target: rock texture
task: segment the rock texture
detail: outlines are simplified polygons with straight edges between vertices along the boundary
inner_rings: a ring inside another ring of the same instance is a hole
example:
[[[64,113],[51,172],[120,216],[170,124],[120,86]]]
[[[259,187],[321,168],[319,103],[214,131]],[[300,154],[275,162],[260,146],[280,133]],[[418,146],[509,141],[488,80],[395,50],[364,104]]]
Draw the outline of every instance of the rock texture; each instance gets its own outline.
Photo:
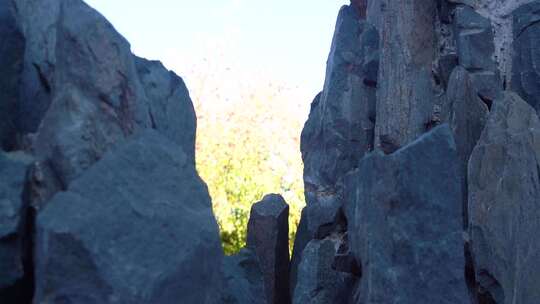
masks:
[[[248,225],[247,240],[247,247],[253,250],[259,260],[264,279],[264,283],[267,301],[268,304],[285,304],[290,302],[289,281],[288,221],[289,207],[281,196],[276,194],[271,194],[264,197],[262,201],[255,203],[252,207]]]
[[[454,23],[459,64],[467,70],[471,74],[471,78],[478,95],[487,100],[492,101],[498,97],[502,88],[502,84],[499,76],[500,74],[494,59],[495,54],[494,35],[492,26],[490,20],[482,16],[467,5],[460,5],[455,9],[454,16]]]
[[[32,290],[26,290],[23,286],[26,282],[29,269],[25,263],[29,256],[25,234],[29,233],[27,229],[28,218],[27,217],[28,209],[27,202],[24,196],[25,178],[30,159],[26,156],[20,154],[6,154],[0,151],[0,269],[0,303],[15,303],[20,299],[28,300],[27,299]]]
[[[442,125],[407,146],[388,156],[376,152],[364,158],[358,169],[365,174],[358,181],[355,203],[356,226],[350,229],[353,250],[362,265],[362,277],[359,295],[361,303],[467,303],[468,298],[464,275],[465,258],[463,252],[462,221],[462,189],[459,174],[459,163],[456,148],[451,131],[447,125]]]
[[[36,246],[36,303],[76,302],[81,303],[215,303],[218,296],[219,284],[219,274],[222,252],[218,235],[218,228],[212,212],[210,200],[206,187],[199,178],[192,163],[177,145],[173,144],[154,131],[147,131],[106,155],[70,185],[68,191],[57,194],[38,216]]]
[[[540,71],[538,67],[540,63],[540,25],[538,22],[540,19],[540,1],[536,1],[522,6],[513,12],[513,36],[514,40],[513,45],[514,56],[513,58],[511,88],[515,91],[538,112],[540,111]]]
[[[244,248],[237,254],[233,256],[228,256],[223,259],[223,269],[225,284],[222,300],[223,304],[240,304],[267,303],[264,284],[263,275],[258,258],[253,250]]]
[[[468,224],[468,214],[467,169],[470,156],[480,137],[481,133],[485,126],[489,112],[487,105],[478,97],[472,80],[469,73],[463,67],[456,67],[452,73],[448,87],[447,102],[446,107],[443,112],[449,115],[443,119],[448,122],[454,135],[458,155],[460,162],[460,175],[462,180],[463,196],[463,216],[465,229]]]
[[[299,266],[298,275],[298,280],[292,303],[296,304],[311,303],[317,304],[334,303],[347,303],[349,300],[349,291],[352,287],[354,281],[349,274],[339,272],[331,268],[332,262],[336,253],[336,241],[330,238],[326,238],[322,240],[313,240],[309,242],[303,252],[303,259]]]
[[[503,98],[496,100],[485,129],[477,146],[474,150],[469,165],[469,175],[470,229],[472,248],[472,253],[480,297],[498,303],[535,303],[540,297],[540,244],[536,232],[540,227],[540,182],[539,178],[540,158],[540,122],[535,110],[514,93],[506,93]]]
[[[23,65],[23,54],[25,47],[25,40],[16,23],[14,8],[10,3],[0,5],[0,36],[2,39],[0,42],[0,71],[2,71],[2,76],[0,80],[0,148],[7,150],[11,150],[15,148],[17,139],[17,131],[15,117],[17,117],[17,107],[19,90],[19,86]]]
[[[435,18],[436,14],[436,2],[419,0],[403,1],[383,0],[384,9],[381,20],[381,49],[377,96],[377,114],[375,132],[375,145],[384,149],[388,146],[392,147],[401,147],[412,141],[425,132],[427,123],[431,120],[434,103],[434,95],[431,71],[436,52]]]

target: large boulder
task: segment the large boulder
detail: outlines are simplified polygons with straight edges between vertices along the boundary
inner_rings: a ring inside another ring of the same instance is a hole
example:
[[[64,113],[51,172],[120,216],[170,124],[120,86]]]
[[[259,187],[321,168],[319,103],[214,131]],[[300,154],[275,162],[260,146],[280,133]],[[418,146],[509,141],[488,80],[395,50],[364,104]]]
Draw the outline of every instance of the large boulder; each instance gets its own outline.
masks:
[[[80,0],[43,1],[31,0],[14,0],[18,12],[17,19],[27,42],[24,54],[24,68],[22,72],[20,102],[18,107],[17,124],[23,134],[33,133],[30,144],[42,166],[51,166],[46,171],[54,171],[59,184],[64,188],[104,155],[109,150],[130,136],[146,129],[154,129],[182,147],[190,161],[194,162],[195,136],[195,115],[189,94],[181,78],[164,68],[160,63],[136,57],[131,53],[129,44],[104,17]],[[53,184],[47,180],[44,184]],[[55,192],[50,189],[44,192]]]
[[[0,37],[3,37],[0,41],[0,70],[2,73],[0,80],[0,149],[11,150],[15,148],[17,131],[15,119],[17,114],[17,110],[19,95],[19,86],[23,65],[23,57],[25,46],[25,40],[17,25],[14,13],[14,8],[9,0],[0,2]]]
[[[336,253],[336,248],[339,241],[329,237],[322,240],[313,240],[308,243],[303,252],[303,258],[299,266],[297,283],[295,289],[292,303],[297,304],[311,303],[314,304],[339,303],[348,303],[351,294],[350,291],[354,282],[352,275],[336,271],[331,267]]]
[[[248,224],[247,239],[247,247],[254,251],[259,261],[263,276],[267,302],[269,304],[285,304],[290,303],[289,280],[289,258],[288,235],[288,223],[289,207],[281,195],[273,194],[265,196],[262,201],[255,203],[252,207]]]
[[[462,190],[459,172],[459,161],[452,133],[448,125],[442,125],[429,132],[407,146],[387,156],[377,151],[365,157],[359,165],[359,170],[363,174],[356,180],[357,188],[355,196],[355,226],[349,228],[352,249],[357,260],[361,262],[362,274],[358,295],[360,303],[468,303],[469,299],[464,274],[465,262],[462,229]]]
[[[25,262],[28,258],[27,235],[28,214],[28,210],[24,196],[24,192],[26,172],[30,161],[28,157],[19,153],[15,154],[11,153],[7,154],[0,152],[0,268],[0,303],[29,303],[32,291],[25,288],[25,271],[26,273],[30,270],[25,268]]]
[[[198,176],[192,161],[183,153],[181,148],[154,131],[147,131],[110,152],[69,185],[68,191],[58,193],[38,216],[35,257],[36,275],[36,303],[183,303],[218,303],[221,278],[220,272],[222,253],[217,224],[213,215],[207,188]]]
[[[516,92],[538,112],[540,112],[540,25],[538,22],[540,19],[540,1],[534,1],[520,7],[513,12],[513,53],[511,86],[512,90]]]
[[[436,1],[413,0],[407,1],[383,0],[384,8],[381,21],[381,49],[377,96],[375,136],[375,146],[391,152],[397,148],[401,147],[414,140],[426,131],[426,125],[431,121],[434,105],[434,90],[432,82],[432,65],[434,61],[437,47],[435,31]]]
[[[267,303],[262,270],[261,271],[259,260],[253,250],[245,248],[235,255],[223,257],[223,271],[225,282],[222,297],[223,304],[240,304]]]
[[[514,93],[505,93],[504,97],[495,101],[485,129],[470,159],[468,180],[469,190],[469,208],[471,247],[479,294],[480,298],[500,304],[521,303],[536,303],[540,297],[540,239],[537,234],[540,229],[540,121],[534,109]]]

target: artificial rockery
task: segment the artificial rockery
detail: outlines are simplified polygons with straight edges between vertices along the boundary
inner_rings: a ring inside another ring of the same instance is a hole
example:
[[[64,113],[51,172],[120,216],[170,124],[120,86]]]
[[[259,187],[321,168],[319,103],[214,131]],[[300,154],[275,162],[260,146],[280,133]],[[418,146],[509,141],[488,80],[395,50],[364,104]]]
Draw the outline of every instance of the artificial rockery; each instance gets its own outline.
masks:
[[[104,17],[80,0],[2,0],[0,8],[0,303],[188,303],[259,303],[264,304],[345,303],[358,304],[411,303],[532,304],[540,302],[540,118],[540,1],[506,0],[357,0],[341,9],[327,65],[326,81],[322,92],[315,97],[301,138],[306,201],[291,260],[288,251],[288,206],[280,195],[267,195],[251,209],[246,247],[235,256],[224,257],[207,189],[195,170],[195,113],[184,81],[157,62],[133,56],[129,44]]]

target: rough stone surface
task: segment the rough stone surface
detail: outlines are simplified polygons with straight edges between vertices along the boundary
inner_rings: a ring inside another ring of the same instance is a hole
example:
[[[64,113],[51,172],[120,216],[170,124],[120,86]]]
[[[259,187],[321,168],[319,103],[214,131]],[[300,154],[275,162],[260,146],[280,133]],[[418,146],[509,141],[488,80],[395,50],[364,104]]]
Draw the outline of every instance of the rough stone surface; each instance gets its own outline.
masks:
[[[463,251],[462,222],[462,192],[459,174],[459,161],[451,130],[447,125],[442,125],[429,132],[407,146],[390,155],[375,152],[362,159],[359,169],[363,174],[357,181],[357,191],[355,197],[355,227],[349,229],[351,240],[351,246],[362,266],[362,276],[358,303],[469,303],[464,275],[465,259]]]
[[[0,70],[2,73],[0,80],[0,149],[11,150],[16,147],[17,129],[15,123],[15,117],[17,117],[17,107],[19,95],[19,84],[23,67],[23,57],[25,46],[25,40],[16,23],[13,6],[10,1],[2,1],[0,4],[0,37],[2,37],[0,44]]]
[[[38,216],[36,244],[36,303],[217,303],[222,255],[217,224],[213,215],[207,188],[198,176],[190,159],[183,153],[181,148],[153,131],[148,131],[130,140],[105,156],[70,185],[68,191],[57,194]]]
[[[336,241],[330,238],[326,238],[322,240],[313,240],[308,243],[303,252],[303,258],[299,266],[298,275],[298,280],[294,294],[293,303],[297,304],[312,303],[316,304],[337,303],[348,303],[350,296],[350,291],[354,282],[351,275],[339,272],[331,268],[336,252]]]
[[[263,275],[259,265],[259,261],[256,255],[252,250],[244,248],[237,254],[233,256],[225,256],[223,262],[223,270],[225,282],[222,302],[225,304],[240,304],[267,303],[264,287]]]
[[[260,263],[264,279],[267,303],[272,304],[285,304],[290,302],[289,279],[288,222],[289,207],[281,195],[271,194],[264,197],[262,201],[255,203],[252,207],[248,224],[247,241],[247,247],[251,249],[255,252]]]
[[[454,135],[458,155],[460,162],[460,175],[462,179],[463,197],[464,225],[467,226],[468,217],[467,214],[467,182],[466,182],[468,162],[471,154],[478,141],[485,126],[489,112],[487,105],[477,96],[475,89],[469,74],[463,67],[457,67],[451,75],[447,96],[447,103],[445,111],[448,115],[443,121],[448,122]]]
[[[18,111],[20,120],[18,124],[23,134],[37,132],[30,144],[39,161],[53,169],[63,189],[100,158],[104,153],[131,135],[146,129],[155,129],[182,147],[187,156],[194,162],[195,116],[189,95],[183,81],[173,73],[166,70],[161,64],[133,56],[128,43],[103,16],[81,1],[57,1],[15,0],[22,30],[27,41],[22,79],[21,101]]]
[[[21,89],[19,93],[19,104],[17,108],[18,114],[15,118],[15,123],[19,131],[24,134],[36,132],[51,102],[55,79],[54,74],[56,63],[57,24],[60,14],[62,1],[52,0],[9,0],[15,4],[17,15],[17,20],[26,41],[26,47],[24,53],[24,63],[21,78]]]
[[[540,21],[540,0],[535,2],[522,6],[513,12],[513,34],[514,40],[513,44],[514,56],[513,56],[511,89],[515,91],[538,112],[540,112],[540,25],[537,21]]]
[[[484,17],[475,11],[470,7],[465,5],[461,5],[456,8],[454,15],[454,24],[457,48],[459,60],[459,64],[471,73],[471,78],[479,95],[486,99],[493,101],[500,93],[502,89],[502,83],[500,79],[500,74],[494,57],[495,55],[494,34],[490,20]]]
[[[435,22],[436,10],[436,1],[427,1],[420,0],[404,1],[384,0],[384,9],[381,22],[381,49],[376,112],[375,147],[382,147],[386,145],[401,147],[412,141],[425,132],[427,123],[431,120],[434,104],[434,96],[432,80],[432,64],[435,58],[436,50]]]
[[[24,303],[21,296],[19,286],[24,278],[25,272],[24,261],[26,257],[25,242],[25,235],[29,231],[25,231],[26,217],[27,210],[23,194],[24,189],[26,172],[30,160],[23,155],[17,154],[6,154],[0,151],[0,265],[0,303]]]
[[[480,297],[502,304],[519,303],[535,303],[540,297],[540,241],[538,237],[540,226],[540,182],[539,178],[540,158],[540,122],[534,109],[514,93],[505,93],[504,97],[495,101],[485,129],[477,146],[472,153],[469,165],[469,206],[471,245],[472,253]]]
[[[148,112],[150,116],[151,127],[167,137],[182,147],[185,153],[190,159],[195,160],[195,144],[196,118],[194,108],[187,89],[182,79],[173,72],[168,70],[158,61],[151,61],[141,58],[136,57],[135,61],[138,74],[145,90],[146,96],[149,102],[148,107]]]
[[[354,8],[354,5],[342,7],[338,16],[330,54],[328,60],[324,89],[313,101],[309,118],[304,127],[301,140],[301,148],[304,165],[304,181],[307,206],[302,213],[301,223],[297,233],[291,266],[291,291],[295,290],[297,268],[302,258],[303,247],[313,238],[320,239],[326,237],[332,232],[343,228],[341,209],[342,202],[340,195],[341,190],[340,181],[345,174],[354,167],[366,152],[372,150],[375,122],[375,111],[379,53],[378,54],[379,40],[377,30],[364,19]]]

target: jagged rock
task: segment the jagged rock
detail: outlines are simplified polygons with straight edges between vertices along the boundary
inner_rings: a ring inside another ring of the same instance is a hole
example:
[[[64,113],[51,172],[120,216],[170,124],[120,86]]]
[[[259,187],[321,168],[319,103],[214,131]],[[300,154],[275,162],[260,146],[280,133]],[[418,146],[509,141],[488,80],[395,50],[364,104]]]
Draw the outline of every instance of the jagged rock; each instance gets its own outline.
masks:
[[[36,267],[36,303],[56,303],[61,302],[82,303],[217,303],[221,279],[220,272],[222,253],[217,224],[213,215],[207,188],[197,175],[194,165],[181,148],[154,131],[146,131],[107,154],[71,184],[67,192],[59,192],[38,216],[35,259]]]
[[[336,240],[330,238],[326,238],[322,240],[313,240],[308,243],[303,252],[303,258],[299,266],[298,275],[298,280],[294,294],[293,303],[297,304],[312,303],[316,304],[337,303],[347,303],[350,296],[350,291],[354,282],[351,275],[339,272],[331,268],[336,252]]]
[[[356,11],[352,7],[344,6],[340,11],[338,18],[330,55],[328,60],[325,85],[323,91],[313,102],[309,118],[302,133],[301,147],[304,163],[304,176],[308,205],[315,204],[320,200],[329,200],[324,196],[335,196],[335,185],[339,178],[353,167],[366,151],[372,150],[375,108],[376,79],[378,63],[378,35],[376,30],[360,18]]]
[[[349,273],[357,277],[361,277],[362,271],[361,267],[358,263],[354,254],[349,247],[348,234],[344,233],[338,247],[337,251],[332,264],[332,269],[340,272]]]
[[[26,40],[26,47],[24,51],[24,64],[20,82],[21,86],[19,93],[19,104],[17,108],[17,115],[14,119],[18,130],[23,134],[36,132],[51,102],[55,81],[54,73],[56,65],[57,24],[60,14],[62,1],[54,0],[9,0],[15,4],[17,15],[17,19]]]
[[[29,303],[29,299],[31,290],[26,290],[24,285],[25,275],[25,261],[28,257],[27,246],[27,238],[26,234],[30,232],[26,230],[27,218],[27,208],[24,196],[24,191],[26,172],[29,164],[31,160],[26,156],[19,154],[6,154],[0,151],[0,269],[0,303]]]
[[[260,263],[261,269],[263,273],[267,303],[272,304],[283,304],[290,303],[289,278],[289,260],[288,237],[288,221],[289,207],[281,195],[273,194],[265,196],[262,201],[255,203],[252,207],[248,224],[247,239],[247,247],[251,249],[255,252]]]
[[[349,227],[351,247],[362,267],[362,275],[359,292],[359,303],[469,303],[464,274],[465,263],[462,230],[462,192],[459,174],[459,161],[451,129],[446,124],[435,128],[407,146],[390,155],[385,155],[377,151],[365,157],[360,163],[359,170],[363,174],[357,180],[357,189],[355,197],[355,227]]]
[[[501,93],[502,87],[498,68],[496,63],[493,59],[495,55],[494,34],[491,21],[473,10],[472,8],[466,5],[460,5],[455,9],[454,18],[454,27],[459,60],[459,64],[471,73],[471,78],[479,95],[483,98],[492,101]]]
[[[432,83],[432,64],[435,58],[436,50],[435,27],[436,1],[425,1],[421,0],[405,1],[383,0],[384,7],[381,23],[381,48],[376,113],[375,140],[375,146],[379,147],[387,142],[398,147],[401,147],[412,141],[425,132],[426,124],[430,121],[434,106],[434,89]]]
[[[16,23],[13,8],[10,1],[2,1],[0,4],[0,37],[2,37],[0,44],[0,71],[2,71],[2,76],[0,79],[0,150],[12,150],[16,144],[17,129],[15,123],[15,118],[17,114],[17,107],[19,95],[19,86],[23,65],[23,57],[25,46],[24,38]]]
[[[37,132],[31,146],[42,166],[51,166],[47,171],[54,171],[61,188],[65,188],[84,171],[101,158],[104,153],[133,134],[152,127],[182,147],[187,156],[194,162],[195,116],[189,95],[182,80],[173,73],[166,70],[161,64],[135,57],[131,53],[129,44],[104,17],[81,1],[60,1],[14,0],[17,7],[19,23],[28,42],[26,47],[19,112],[21,133]],[[54,188],[43,191],[54,193]],[[48,181],[43,184],[55,184]]]
[[[148,105],[152,128],[157,130],[182,147],[187,156],[194,161],[195,159],[195,141],[196,119],[194,108],[187,89],[182,79],[173,72],[168,70],[158,61],[151,61],[141,58],[135,57],[136,68],[146,93],[149,103]]]
[[[337,21],[330,54],[328,60],[324,90],[313,101],[309,118],[302,132],[301,148],[304,165],[305,192],[307,205],[303,212],[294,247],[291,268],[291,291],[295,290],[297,268],[301,261],[303,248],[313,238],[320,239],[325,237],[335,230],[340,230],[343,225],[340,221],[342,201],[340,195],[341,190],[340,181],[343,176],[356,165],[365,153],[373,148],[374,125],[379,53],[378,54],[379,40],[377,30],[363,19],[353,6],[343,6],[340,11]]]
[[[263,274],[260,267],[258,258],[252,250],[244,248],[237,254],[233,256],[225,256],[223,262],[223,270],[225,281],[223,298],[222,302],[228,304],[248,304],[259,303],[263,304],[267,302],[264,286]]]
[[[445,112],[448,116],[442,121],[448,122],[453,132],[460,161],[460,175],[462,179],[463,197],[464,225],[467,226],[468,217],[467,212],[467,184],[466,180],[467,174],[467,168],[470,156],[479,139],[487,121],[489,113],[488,107],[477,95],[469,74],[463,67],[457,67],[451,75],[447,92],[447,102]]]
[[[472,254],[480,298],[492,300],[485,303],[509,304],[514,303],[535,303],[540,297],[540,240],[537,235],[540,228],[540,182],[539,178],[540,158],[540,122],[534,109],[514,93],[505,93],[504,97],[495,101],[485,129],[471,157],[469,164],[469,207],[471,244]]]
[[[537,68],[540,63],[540,25],[538,22],[540,19],[540,1],[535,1],[520,7],[513,12],[513,35],[514,39],[513,46],[514,53],[512,65],[512,73],[511,88],[515,91],[538,112],[540,112],[540,70]]]

